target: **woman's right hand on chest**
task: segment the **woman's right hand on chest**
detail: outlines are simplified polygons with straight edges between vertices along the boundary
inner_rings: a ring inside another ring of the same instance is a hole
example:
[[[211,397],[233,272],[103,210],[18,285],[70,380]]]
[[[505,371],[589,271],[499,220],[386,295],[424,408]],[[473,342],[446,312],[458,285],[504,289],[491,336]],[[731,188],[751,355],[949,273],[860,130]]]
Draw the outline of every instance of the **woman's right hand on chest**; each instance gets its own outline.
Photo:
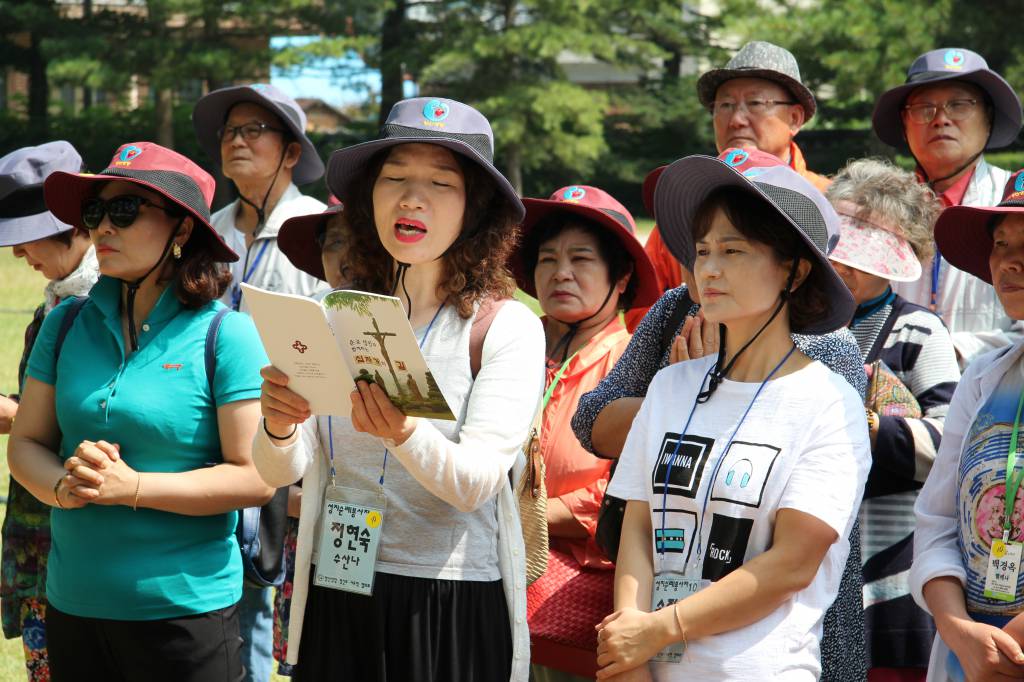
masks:
[[[262,414],[266,421],[266,428],[272,434],[284,436],[293,430],[293,426],[302,423],[311,416],[308,402],[298,394],[286,387],[290,378],[271,364],[261,369],[263,379],[260,402]]]
[[[670,364],[717,354],[719,349],[719,325],[706,321],[699,311],[696,316],[689,316],[685,319],[682,327],[672,342],[669,359]]]

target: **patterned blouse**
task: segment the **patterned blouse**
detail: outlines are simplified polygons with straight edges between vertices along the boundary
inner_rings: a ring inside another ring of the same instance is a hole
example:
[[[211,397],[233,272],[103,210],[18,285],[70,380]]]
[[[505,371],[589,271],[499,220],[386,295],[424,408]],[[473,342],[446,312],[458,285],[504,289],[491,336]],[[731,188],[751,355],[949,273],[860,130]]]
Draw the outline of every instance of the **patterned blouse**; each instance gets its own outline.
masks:
[[[630,343],[614,368],[596,388],[582,396],[571,424],[574,432],[585,449],[594,452],[591,436],[594,423],[599,413],[610,403],[620,398],[645,396],[649,385],[657,371],[669,364],[670,347],[664,345],[665,330],[679,306],[687,306],[688,316],[696,313],[699,307],[689,296],[685,285],[666,292],[651,308],[635,331]],[[863,682],[867,673],[867,653],[865,647],[859,524],[855,524],[850,537],[850,553],[836,600],[825,616],[821,644],[822,682]],[[798,349],[812,359],[819,361],[844,378],[863,396],[866,392],[867,381],[858,346],[850,331],[846,328],[824,335],[792,335],[793,340]]]

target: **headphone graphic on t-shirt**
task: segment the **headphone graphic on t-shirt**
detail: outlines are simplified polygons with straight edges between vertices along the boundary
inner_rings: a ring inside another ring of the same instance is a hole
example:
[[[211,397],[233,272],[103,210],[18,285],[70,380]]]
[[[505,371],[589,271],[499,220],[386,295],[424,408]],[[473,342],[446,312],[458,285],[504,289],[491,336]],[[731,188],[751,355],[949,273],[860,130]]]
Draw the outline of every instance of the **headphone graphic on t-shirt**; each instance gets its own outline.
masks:
[[[736,461],[728,471],[725,478],[725,485],[731,487],[735,484],[742,489],[747,487],[751,479],[753,467],[749,459],[744,458]]]

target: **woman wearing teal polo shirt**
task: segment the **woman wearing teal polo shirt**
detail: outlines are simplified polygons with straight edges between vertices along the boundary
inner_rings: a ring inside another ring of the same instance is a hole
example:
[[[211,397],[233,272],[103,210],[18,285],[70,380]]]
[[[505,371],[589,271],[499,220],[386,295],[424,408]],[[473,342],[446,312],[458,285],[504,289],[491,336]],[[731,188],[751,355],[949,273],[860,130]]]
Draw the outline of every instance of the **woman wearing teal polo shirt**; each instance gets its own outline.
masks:
[[[259,369],[267,361],[252,323],[243,314],[224,314],[218,301],[230,278],[219,263],[237,259],[208,224],[214,180],[188,159],[149,142],[121,146],[106,170],[95,176],[57,172],[46,179],[46,205],[62,221],[89,229],[102,276],[83,305],[67,301],[46,318],[29,361],[27,383],[7,454],[12,475],[42,502],[51,505],[52,542],[47,583],[49,648],[52,679],[239,680],[242,674],[236,605],[242,590],[242,565],[234,533],[238,508],[264,504],[272,494],[252,466],[251,443],[258,424]]]

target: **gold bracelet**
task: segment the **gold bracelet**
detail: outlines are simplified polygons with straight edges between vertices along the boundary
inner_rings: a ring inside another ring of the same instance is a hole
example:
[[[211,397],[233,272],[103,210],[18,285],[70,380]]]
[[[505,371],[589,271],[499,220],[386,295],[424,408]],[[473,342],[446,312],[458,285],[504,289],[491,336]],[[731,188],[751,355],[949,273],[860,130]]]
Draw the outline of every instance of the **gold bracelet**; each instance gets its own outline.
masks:
[[[683,625],[682,618],[678,608],[679,602],[675,602],[672,606],[677,624],[679,626],[682,637],[682,642],[685,648],[686,644],[686,631]]]
[[[65,479],[65,475],[62,475],[57,481],[53,488],[55,499],[57,506],[61,509],[66,509],[59,499],[59,491],[61,484]]]
[[[134,498],[133,511],[137,511],[139,501],[140,497],[141,481],[141,472],[137,472],[137,482],[135,494]]]

